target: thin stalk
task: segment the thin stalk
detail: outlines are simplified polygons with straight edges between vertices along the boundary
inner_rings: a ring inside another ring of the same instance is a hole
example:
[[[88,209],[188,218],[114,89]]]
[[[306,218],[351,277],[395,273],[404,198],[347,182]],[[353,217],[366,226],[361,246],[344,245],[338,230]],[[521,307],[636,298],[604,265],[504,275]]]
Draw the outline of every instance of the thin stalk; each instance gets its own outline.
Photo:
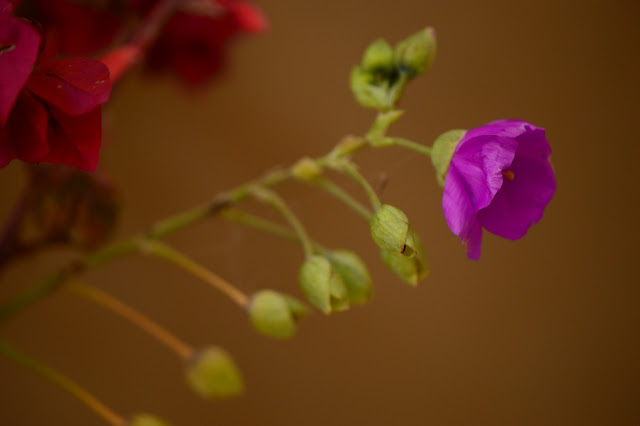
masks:
[[[313,244],[309,236],[304,227],[293,211],[289,208],[283,199],[279,195],[272,191],[261,187],[255,187],[253,190],[255,196],[259,200],[269,204],[280,213],[291,226],[302,244],[305,255],[309,256],[314,253]]]
[[[341,159],[343,160],[336,161],[329,164],[333,169],[344,173],[355,181],[365,192],[374,210],[376,211],[381,207],[381,202],[374,189],[364,177],[359,172],[356,165],[346,159]]]
[[[73,396],[112,426],[123,426],[126,424],[125,419],[117,414],[93,395],[67,377],[57,371],[35,359],[21,352],[5,341],[0,340],[0,353],[9,359],[38,374],[67,392]]]
[[[372,213],[365,206],[355,199],[348,193],[342,189],[342,188],[331,181],[323,177],[316,177],[314,180],[307,181],[317,186],[335,197],[358,214],[367,221],[371,221]]]
[[[103,291],[95,287],[74,281],[66,284],[66,288],[72,292],[102,306],[107,309],[135,325],[173,351],[181,358],[186,361],[190,359],[193,353],[193,349],[187,344],[158,324],[143,314],[114,297]]]
[[[406,148],[419,153],[426,156],[431,156],[431,148],[418,143],[407,139],[393,137],[388,139],[393,143],[393,145]]]
[[[152,255],[167,261],[191,273],[226,295],[242,308],[246,309],[249,304],[249,297],[240,290],[195,261],[164,243],[154,240],[140,240],[139,244],[142,252]]]

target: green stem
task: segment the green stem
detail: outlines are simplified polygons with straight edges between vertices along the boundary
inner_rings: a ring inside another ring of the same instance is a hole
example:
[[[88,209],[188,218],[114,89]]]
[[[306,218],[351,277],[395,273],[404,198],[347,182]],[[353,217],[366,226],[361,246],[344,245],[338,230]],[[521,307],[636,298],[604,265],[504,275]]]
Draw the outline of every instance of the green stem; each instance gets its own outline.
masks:
[[[66,284],[66,288],[74,293],[102,306],[135,325],[176,353],[181,358],[186,361],[190,359],[193,353],[193,349],[188,345],[167,330],[138,311],[105,292],[95,287],[74,281]]]
[[[328,165],[335,170],[343,172],[354,180],[365,192],[375,212],[381,207],[381,202],[374,189],[359,171],[356,165],[347,159],[342,159],[332,162]]]
[[[309,256],[314,254],[313,245],[309,236],[304,227],[293,211],[289,208],[282,198],[274,192],[270,190],[257,186],[252,190],[257,199],[269,204],[280,213],[291,226],[302,244],[305,255]]]
[[[331,181],[323,177],[316,177],[315,179],[308,181],[313,184],[324,190],[345,204],[345,205],[353,210],[368,222],[370,221],[373,215],[363,204],[356,200],[348,193],[342,189],[342,188]]]
[[[154,240],[147,240],[138,241],[142,252],[153,255],[174,264],[191,273],[201,279],[226,295],[241,307],[246,309],[249,304],[249,298],[243,292],[195,261],[164,243]]]
[[[94,412],[112,426],[125,426],[125,420],[114,412],[94,396],[66,376],[47,366],[35,359],[30,357],[19,351],[7,342],[0,340],[0,353],[10,359],[43,377],[67,392],[73,396]]]
[[[393,145],[406,148],[414,151],[426,156],[431,156],[431,148],[418,143],[407,139],[401,138],[391,137],[393,138],[389,138]]]

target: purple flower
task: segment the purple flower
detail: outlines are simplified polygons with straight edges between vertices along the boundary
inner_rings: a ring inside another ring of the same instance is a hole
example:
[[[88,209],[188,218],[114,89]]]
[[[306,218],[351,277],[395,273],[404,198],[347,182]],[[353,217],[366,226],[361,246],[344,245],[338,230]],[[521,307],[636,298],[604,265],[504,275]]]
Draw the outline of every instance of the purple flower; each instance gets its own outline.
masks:
[[[482,228],[502,237],[515,240],[524,236],[529,228],[541,219],[544,209],[554,195],[556,184],[553,169],[549,161],[551,151],[543,129],[521,120],[501,120],[467,131],[456,147],[450,162],[444,185],[443,209],[446,220],[453,233],[459,236],[466,247],[467,257],[478,260],[481,252]]]

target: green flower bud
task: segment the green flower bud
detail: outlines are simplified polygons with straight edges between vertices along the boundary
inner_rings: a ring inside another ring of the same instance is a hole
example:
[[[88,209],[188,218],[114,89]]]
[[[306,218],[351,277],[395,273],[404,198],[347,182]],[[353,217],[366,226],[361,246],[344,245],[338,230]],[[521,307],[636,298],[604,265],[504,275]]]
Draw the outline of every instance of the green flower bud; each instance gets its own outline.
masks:
[[[435,141],[432,147],[431,154],[431,160],[436,172],[436,177],[439,184],[442,188],[444,185],[444,180],[446,176],[451,159],[458,144],[466,132],[466,130],[456,129],[445,132],[440,135]]]
[[[308,298],[309,302],[326,314],[336,311],[346,310],[349,306],[349,299],[346,287],[341,277],[334,269],[325,257],[318,255],[310,255],[302,266],[299,273],[299,280],[303,291]]]
[[[134,415],[132,419],[128,426],[170,426],[168,423],[152,415],[145,413],[141,413],[143,414],[138,414]]]
[[[425,259],[422,245],[416,234],[410,229],[410,238],[416,250],[412,256],[405,256],[396,252],[381,250],[381,256],[385,264],[401,279],[412,286],[416,286],[419,280],[425,278],[429,272]]]
[[[311,181],[321,175],[322,169],[314,160],[308,157],[305,157],[301,159],[292,167],[291,172],[293,176],[300,180],[307,181]]]
[[[262,334],[266,336],[284,339],[291,338],[295,334],[297,321],[307,314],[307,308],[294,298],[287,296],[271,290],[263,290],[253,295],[249,308],[250,319],[255,329]]]
[[[356,99],[360,105],[366,108],[379,109],[377,110],[385,109],[389,107],[388,89],[386,81],[378,81],[378,76],[374,73],[359,67],[354,67],[350,76],[350,87]]]
[[[400,70],[406,72],[412,77],[424,73],[430,66],[435,56],[436,48],[435,31],[429,27],[416,33],[397,44],[394,51],[396,64]]]
[[[410,230],[408,219],[405,213],[393,206],[384,204],[380,207],[373,217],[370,223],[370,229],[374,242],[383,250],[398,253],[407,256],[412,256],[415,250]]]
[[[352,305],[363,304],[369,301],[372,295],[372,280],[365,264],[354,252],[346,250],[335,250],[328,253],[327,257],[334,269],[340,276],[347,290],[349,300]]]
[[[371,44],[366,50],[363,56],[362,64],[362,68],[368,71],[378,71],[386,73],[393,71],[394,67],[394,53],[392,47],[383,39],[378,39]]]
[[[234,396],[243,392],[244,386],[240,372],[231,358],[226,351],[218,347],[208,347],[197,352],[188,363],[186,372],[187,382],[194,391],[205,398],[218,398]]]

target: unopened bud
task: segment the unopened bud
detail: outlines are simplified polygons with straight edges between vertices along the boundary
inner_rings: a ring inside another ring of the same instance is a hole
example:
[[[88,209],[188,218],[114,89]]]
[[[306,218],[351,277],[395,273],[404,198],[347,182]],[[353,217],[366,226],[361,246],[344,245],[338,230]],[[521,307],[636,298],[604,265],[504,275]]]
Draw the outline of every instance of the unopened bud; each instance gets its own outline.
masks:
[[[352,305],[363,304],[369,301],[372,295],[372,282],[371,277],[364,262],[354,252],[346,250],[335,250],[328,253],[327,257],[335,270],[340,276],[347,290],[349,300]]]
[[[306,181],[310,181],[316,178],[321,175],[322,171],[321,167],[312,159],[308,157],[305,157],[301,159],[292,167],[291,172],[293,176],[300,180]]]
[[[456,130],[450,130],[440,135],[433,144],[430,157],[436,171],[436,177],[440,186],[444,186],[444,182],[451,159],[460,140],[464,137],[466,130],[454,129]]]
[[[434,58],[436,50],[436,46],[435,31],[429,27],[418,32],[397,44],[395,48],[395,61],[398,68],[413,77],[424,73],[430,66]]]
[[[378,39],[368,46],[363,56],[362,65],[363,68],[368,71],[374,71],[386,73],[391,72],[394,68],[394,53],[392,47],[383,39]]]
[[[388,89],[388,83],[385,81],[377,81],[376,73],[364,69],[360,67],[354,67],[350,76],[350,87],[356,99],[361,106],[379,110],[389,108]]]
[[[429,272],[425,259],[422,245],[416,234],[410,229],[411,239],[415,247],[415,253],[411,256],[405,256],[396,252],[381,250],[381,256],[385,264],[400,278],[407,283],[413,286],[417,285],[418,281],[426,277]]]
[[[170,426],[168,423],[150,414],[144,413],[134,415],[132,419],[128,424],[128,426]]]
[[[295,334],[297,321],[307,314],[307,308],[300,302],[293,298],[271,290],[263,290],[253,295],[249,308],[249,313],[252,324],[257,331],[266,336],[284,339],[290,338]]]
[[[406,214],[399,209],[393,206],[385,204],[381,206],[372,218],[370,225],[370,229],[373,240],[382,250],[398,253],[407,256],[411,256],[415,250],[408,220]]]
[[[310,255],[302,266],[299,273],[299,280],[303,291],[308,298],[309,302],[326,314],[336,311],[346,310],[349,306],[349,299],[347,290],[341,277],[334,269],[325,257],[318,255]]]
[[[189,361],[186,372],[187,382],[194,391],[205,398],[220,398],[234,396],[243,392],[244,386],[240,372],[231,358],[226,351],[218,347],[207,347],[194,354],[193,358]]]

